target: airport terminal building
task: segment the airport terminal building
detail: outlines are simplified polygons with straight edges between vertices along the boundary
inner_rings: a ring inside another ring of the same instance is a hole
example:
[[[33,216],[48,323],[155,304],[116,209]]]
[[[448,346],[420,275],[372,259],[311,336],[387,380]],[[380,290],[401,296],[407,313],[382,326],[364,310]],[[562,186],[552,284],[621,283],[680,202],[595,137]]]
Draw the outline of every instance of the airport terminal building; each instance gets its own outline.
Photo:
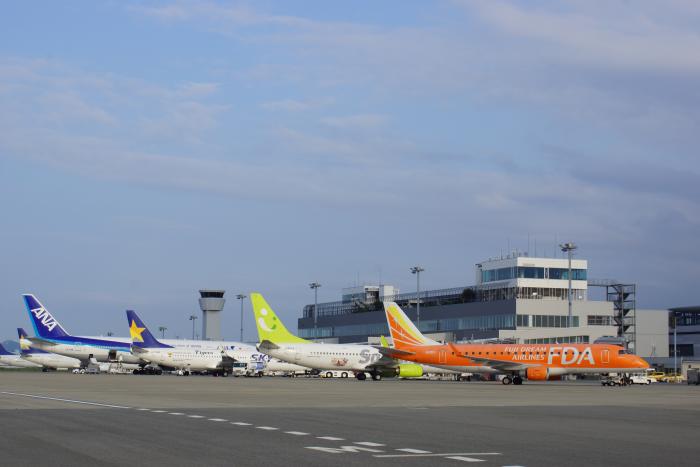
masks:
[[[340,343],[376,341],[380,335],[389,336],[382,301],[396,301],[415,323],[417,316],[417,303],[420,298],[420,328],[425,334],[442,341],[498,341],[530,344],[543,343],[588,343],[604,338],[619,342],[625,340],[633,350],[635,331],[634,322],[635,314],[634,285],[622,284],[612,281],[592,281],[588,279],[587,260],[572,259],[572,326],[567,328],[569,268],[567,259],[530,257],[523,254],[515,254],[501,258],[491,259],[475,265],[475,284],[466,286],[425,291],[401,294],[396,288],[388,285],[365,285],[344,289],[341,302],[318,303],[318,315],[314,317],[314,304],[306,305],[298,322],[300,337]],[[589,290],[591,286],[603,287],[605,300],[589,300]]]

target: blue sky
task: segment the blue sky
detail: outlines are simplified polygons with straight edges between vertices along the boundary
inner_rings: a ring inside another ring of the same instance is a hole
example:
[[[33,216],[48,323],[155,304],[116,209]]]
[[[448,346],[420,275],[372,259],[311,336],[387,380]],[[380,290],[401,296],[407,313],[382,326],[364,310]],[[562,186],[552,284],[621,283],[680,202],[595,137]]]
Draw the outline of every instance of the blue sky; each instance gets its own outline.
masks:
[[[199,287],[225,287],[229,298],[223,319],[225,337],[237,338],[238,306],[233,295],[257,289],[294,328],[302,307],[314,297],[307,283],[321,281],[319,300],[338,300],[341,287],[381,278],[407,292],[415,287],[409,267],[424,265],[424,287],[437,288],[472,284],[474,264],[510,247],[525,250],[553,253],[556,239],[576,241],[593,277],[637,282],[640,307],[661,307],[696,304],[700,254],[693,244],[700,232],[700,164],[697,157],[700,95],[700,7],[693,1],[589,2],[453,1],[326,2],[94,1],[7,3],[0,18],[0,241],[2,245],[0,304],[4,318],[0,338],[14,337],[14,327],[28,325],[19,294],[33,291],[70,331],[84,334],[125,333],[123,309],[135,308],[151,326],[166,325],[170,335],[188,335]],[[247,338],[253,338],[252,319],[246,315]]]

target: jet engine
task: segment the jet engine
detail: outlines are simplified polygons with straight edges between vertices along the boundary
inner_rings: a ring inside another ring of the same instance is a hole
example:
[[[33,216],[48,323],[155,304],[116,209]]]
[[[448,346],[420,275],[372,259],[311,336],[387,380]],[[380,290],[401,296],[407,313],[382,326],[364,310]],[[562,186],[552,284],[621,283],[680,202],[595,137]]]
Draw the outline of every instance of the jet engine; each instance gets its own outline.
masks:
[[[527,368],[526,372],[526,376],[528,380],[541,381],[549,379],[549,369],[544,366],[539,366],[537,367],[533,367]]]
[[[404,378],[420,378],[423,374],[423,369],[421,365],[415,364],[399,364],[397,371],[397,376]]]

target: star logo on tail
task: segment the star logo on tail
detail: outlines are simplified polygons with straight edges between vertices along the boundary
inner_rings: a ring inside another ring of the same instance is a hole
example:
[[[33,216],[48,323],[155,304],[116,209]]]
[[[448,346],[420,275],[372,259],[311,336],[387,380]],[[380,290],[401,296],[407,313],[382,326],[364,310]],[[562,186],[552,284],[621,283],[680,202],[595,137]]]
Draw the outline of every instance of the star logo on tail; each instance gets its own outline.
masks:
[[[144,341],[141,335],[145,329],[145,327],[141,328],[136,325],[135,320],[132,320],[131,325],[129,329],[132,342],[144,342]]]

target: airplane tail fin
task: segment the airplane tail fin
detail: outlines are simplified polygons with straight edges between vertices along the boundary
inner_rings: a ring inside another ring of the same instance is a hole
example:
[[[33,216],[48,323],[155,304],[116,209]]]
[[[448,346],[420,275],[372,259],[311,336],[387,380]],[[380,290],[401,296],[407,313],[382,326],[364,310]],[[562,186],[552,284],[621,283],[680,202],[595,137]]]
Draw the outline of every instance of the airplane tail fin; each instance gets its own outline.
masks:
[[[393,342],[395,348],[400,349],[410,346],[431,345],[438,345],[439,343],[424,336],[398,305],[394,302],[384,302],[385,313],[388,325]]]
[[[69,334],[38,300],[33,294],[24,294],[23,297],[32,325],[37,336],[48,339],[55,338],[60,338],[69,336]]]
[[[28,338],[26,331],[22,328],[17,328],[20,346],[20,350],[22,354],[32,354],[47,353],[45,351],[31,347],[31,342]]]
[[[132,344],[134,346],[144,348],[170,348],[171,346],[159,342],[152,334],[147,327],[139,317],[133,310],[127,310],[126,312]]]
[[[6,350],[2,344],[0,344],[0,355],[14,355]]]
[[[260,293],[251,293],[250,295],[260,342],[267,341],[275,344],[296,343],[308,343],[308,341],[297,336],[288,331],[282,322],[277,316]]]

